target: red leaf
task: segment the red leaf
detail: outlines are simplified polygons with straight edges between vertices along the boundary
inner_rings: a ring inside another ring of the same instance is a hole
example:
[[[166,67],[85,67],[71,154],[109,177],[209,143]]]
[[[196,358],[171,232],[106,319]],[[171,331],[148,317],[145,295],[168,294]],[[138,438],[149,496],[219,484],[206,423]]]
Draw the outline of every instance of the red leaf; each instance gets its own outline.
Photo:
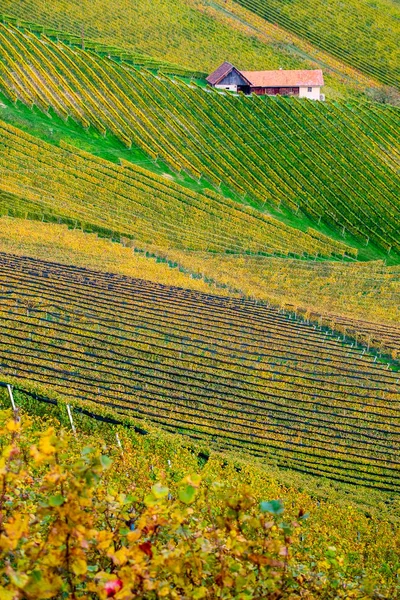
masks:
[[[123,586],[123,582],[119,579],[115,580],[114,580],[106,582],[104,588],[107,595],[107,597],[113,597]]]
[[[140,550],[146,554],[150,558],[154,557],[153,556],[153,554],[151,546],[151,542],[147,541],[139,545]]]

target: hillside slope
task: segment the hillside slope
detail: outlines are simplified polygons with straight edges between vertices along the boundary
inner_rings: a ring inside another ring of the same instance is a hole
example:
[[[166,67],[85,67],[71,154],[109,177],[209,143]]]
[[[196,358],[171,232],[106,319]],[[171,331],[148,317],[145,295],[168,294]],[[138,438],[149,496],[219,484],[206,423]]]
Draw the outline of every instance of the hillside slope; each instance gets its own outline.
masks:
[[[361,347],[391,356],[393,361],[400,357],[400,291],[400,266],[386,266],[380,261],[350,264],[333,261],[314,261],[280,258],[237,256],[185,251],[167,250],[150,244],[138,249],[131,240],[123,239],[118,243],[52,222],[48,223],[5,216],[0,219],[0,252],[41,259],[68,265],[125,275],[167,285],[172,285],[205,292],[266,302],[290,315],[334,330]]]
[[[241,450],[256,456],[272,456],[279,465],[341,481],[394,491],[400,489],[398,466],[399,435],[396,424],[399,414],[398,375],[364,351],[331,337],[329,333],[279,314],[277,310],[243,300],[208,295],[31,259],[1,255],[2,305],[1,377],[21,378],[40,383],[71,397],[85,398],[113,408],[116,413],[136,415],[174,431],[230,449]]]
[[[400,121],[399,111],[391,107],[380,107],[373,104],[317,103],[274,98],[234,97],[220,94],[120,65],[113,61],[47,40],[42,41],[9,27],[0,27],[0,53],[4,61],[0,78],[0,89],[14,102],[17,98],[29,106],[37,105],[45,113],[51,108],[64,119],[72,118],[86,128],[93,127],[101,134],[113,133],[126,147],[138,147],[154,160],[161,159],[176,172],[183,170],[196,179],[204,178],[217,187],[222,186],[264,210],[279,212],[282,207],[294,213],[300,211],[318,223],[322,222],[335,228],[338,235],[353,234],[363,246],[370,244],[387,252],[400,249],[396,228],[399,210],[399,188],[398,165],[400,150],[397,132]]]
[[[400,110],[394,106],[353,100],[375,81],[303,42],[236,3],[220,0],[122,1],[112,8],[108,0],[44,3],[36,0],[0,1],[0,387],[14,383],[19,400],[31,408],[39,397],[55,410],[70,402],[80,417],[96,414],[108,424],[126,425],[145,436],[159,430],[158,445],[169,449],[169,434],[193,450],[195,462],[203,468],[214,452],[239,459],[233,468],[248,473],[245,464],[271,466],[288,484],[335,489],[363,498],[363,508],[375,521],[381,507],[397,510],[400,487],[399,433],[400,281]],[[328,89],[338,97],[324,103],[293,98],[248,96],[210,89],[198,75],[227,58],[246,68],[329,66]],[[378,23],[371,5],[357,22],[358,44],[349,46],[348,62],[366,70],[376,54],[382,53],[373,75],[386,84],[395,77],[391,0],[376,0],[376,7],[391,6]],[[356,545],[363,556],[348,559],[357,594],[394,593],[399,565],[387,533],[395,521],[385,522],[381,539],[374,538],[371,545],[380,547],[387,567],[378,587],[375,563],[359,543],[363,534],[357,528],[346,545],[351,555]],[[313,6],[320,26],[333,23],[317,4],[303,7],[295,0],[289,4],[299,27]],[[336,24],[341,25],[357,0],[349,0],[347,8],[331,0]],[[378,25],[388,28],[386,47],[380,31],[366,50],[365,33]],[[351,19],[338,38],[330,27],[329,39],[344,43],[354,31]],[[351,591],[343,579],[328,583],[346,599]],[[311,579],[315,582],[322,567],[317,559]],[[11,429],[20,427],[16,412]]]
[[[0,167],[2,175],[0,185],[2,213],[39,218],[44,214],[56,220],[60,219],[73,226],[114,235],[115,239],[125,236],[139,243],[153,244],[163,248],[179,248],[196,251],[242,253],[314,255],[331,256],[357,256],[357,250],[341,242],[332,239],[312,229],[302,232],[286,225],[278,220],[211,191],[197,193],[129,163],[118,166],[65,144],[58,149],[0,121]]]
[[[276,23],[311,42],[315,45],[387,85],[400,88],[400,48],[398,42],[400,38],[400,10],[397,0],[379,0],[372,3],[365,0],[348,0],[344,3],[339,0],[330,0],[329,6],[319,0],[310,0],[306,3],[300,0],[234,0],[243,6],[253,11],[272,23]]]
[[[368,349],[373,349],[397,359],[400,355],[400,266],[385,266],[382,261],[347,263],[332,261],[316,261],[279,258],[223,255],[161,248],[150,244],[138,249],[133,241],[123,238],[119,244],[76,229],[69,229],[64,225],[52,222],[33,221],[5,216],[0,219],[0,252],[41,259],[68,265],[125,275],[158,283],[211,293],[216,293],[268,303],[292,316],[326,326]]]
[[[244,69],[311,68],[323,68],[326,76],[327,94],[331,96],[357,97],[369,89],[378,85],[376,77],[364,77],[359,70],[348,67],[348,63],[320,50],[319,44],[312,45],[300,37],[277,26],[278,19],[274,19],[272,24],[254,17],[254,13],[234,2],[223,0],[176,0],[172,5],[164,0],[142,0],[134,4],[126,1],[112,4],[107,0],[85,1],[80,3],[55,0],[49,9],[45,2],[23,0],[17,3],[7,0],[0,0],[0,13],[13,16],[18,23],[28,22],[37,25],[71,34],[76,38],[92,40],[96,42],[132,50],[145,52],[153,57],[201,71],[210,72],[224,60],[229,60]],[[373,14],[372,19],[364,19],[364,14],[374,11],[367,7],[367,2],[363,0],[359,20],[364,29],[370,23],[374,29],[379,19],[385,35],[390,35],[390,30],[395,24],[385,10],[390,1],[380,0],[376,12],[380,12],[379,17]],[[389,51],[381,45],[375,61],[387,59]],[[339,23],[346,16],[346,8],[335,6]],[[345,44],[347,33],[345,26],[339,31]],[[350,17],[355,4],[354,0],[347,9]],[[372,46],[371,54],[378,49]],[[383,34],[378,31],[379,40]]]

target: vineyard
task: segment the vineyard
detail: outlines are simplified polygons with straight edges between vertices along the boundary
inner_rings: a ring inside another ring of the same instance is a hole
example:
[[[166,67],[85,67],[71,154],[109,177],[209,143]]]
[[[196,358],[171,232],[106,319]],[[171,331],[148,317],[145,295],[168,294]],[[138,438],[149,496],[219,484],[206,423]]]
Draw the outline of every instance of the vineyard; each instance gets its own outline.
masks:
[[[148,598],[157,597],[178,598],[182,589],[189,600],[211,597],[211,593],[223,598],[248,598],[293,598],[293,594],[314,593],[329,598],[363,598],[365,589],[385,598],[394,598],[399,587],[396,581],[399,507],[392,503],[375,507],[376,495],[371,490],[366,498],[354,496],[346,489],[334,489],[322,483],[317,492],[306,486],[302,491],[295,489],[300,480],[293,472],[282,485],[281,473],[271,465],[268,474],[261,464],[251,463],[233,455],[213,452],[155,429],[145,435],[129,427],[129,419],[123,417],[119,423],[105,411],[96,417],[88,406],[82,411],[73,406],[75,436],[71,432],[64,402],[51,398],[44,404],[32,399],[37,395],[13,389],[19,412],[14,414],[8,409],[9,399],[0,387],[0,447],[6,468],[1,474],[1,484],[6,500],[1,506],[3,521],[0,578],[3,596],[22,595],[27,599],[74,597],[100,599],[108,597]]]
[[[333,0],[327,5],[318,0],[149,0],[131,1],[0,0],[0,600],[159,600],[314,600],[393,600],[400,597],[400,383],[400,144],[398,10],[395,0]],[[226,59],[242,69],[323,69],[326,101],[238,94],[208,86],[204,77]]]
[[[94,42],[86,40],[79,36],[48,28],[32,23],[27,23],[21,28],[25,29],[32,33],[56,40],[61,40],[74,47],[82,47],[86,50],[93,51],[100,55],[138,67],[159,71],[173,75],[190,78],[193,77],[204,77],[205,73],[185,68],[178,65],[159,60],[145,54],[121,49],[117,47]],[[4,15],[0,15],[1,20],[9,26],[21,26],[21,20]]]
[[[127,162],[118,166],[65,144],[60,148],[49,145],[0,121],[0,167],[2,176],[0,184],[0,212],[4,214],[40,219],[45,217],[90,231],[114,235],[116,240],[123,236],[133,238],[137,244],[144,243],[157,245],[163,248],[179,248],[212,252],[283,254],[357,257],[357,250],[310,228],[303,233],[267,215],[228,199],[213,191],[195,192]]]
[[[399,68],[400,56],[398,40],[400,36],[399,18],[400,14],[396,2],[389,0],[371,3],[353,0],[344,4],[338,0],[330,1],[328,11],[326,6],[317,0],[312,0],[306,4],[298,0],[287,2],[283,0],[234,0],[272,23],[277,23],[282,27],[308,40],[313,44],[389,86],[400,87],[400,72]]]
[[[96,233],[90,234],[78,229],[70,229],[65,225],[3,216],[0,220],[0,252],[41,259],[68,265],[80,266],[106,272],[119,274],[177,287],[184,287],[208,293],[217,289],[228,294],[227,285],[212,282],[211,276],[206,282],[204,278],[177,262],[166,258],[164,251],[161,255],[144,249],[136,248],[131,240],[123,239],[121,244],[114,242],[110,239],[100,238]]]
[[[398,433],[396,424],[399,414],[398,375],[385,363],[326,331],[289,318],[275,309],[238,299],[206,295],[197,292],[7,255],[1,255],[2,330],[1,377],[19,377],[50,386],[66,396],[92,400],[119,413],[147,419],[171,431],[178,431],[198,440],[204,440],[222,449],[241,449],[255,456],[272,456],[280,466],[337,480],[389,491],[398,491]]]
[[[304,101],[234,97],[224,95],[129,67],[100,56],[45,39],[40,40],[27,31],[23,33],[11,26],[0,26],[0,88],[7,97],[48,112],[51,107],[63,119],[73,118],[85,128],[92,127],[104,135],[111,132],[127,147],[138,146],[155,161],[161,160],[178,173],[183,170],[195,180],[203,178],[217,188],[224,186],[259,208],[278,211],[283,208],[334,228],[346,241],[346,235],[354,236],[361,245],[371,245],[387,252],[399,252],[397,229],[399,184],[397,170],[400,149],[396,132],[399,125],[399,112],[394,108],[375,105],[347,105],[343,103],[321,103],[314,107]]]
[[[267,302],[300,318],[322,325],[350,337],[367,349],[374,348],[397,359],[400,353],[399,306],[399,266],[385,266],[382,261],[358,262],[314,261],[285,258],[218,254],[159,248],[152,245],[142,249],[135,247],[134,242],[123,238],[121,244],[55,223],[48,223],[17,218],[3,217],[0,221],[0,252],[25,256],[129,276],[163,284],[211,293],[222,293],[227,296],[242,297]]]
[[[61,0],[54,0],[51,12],[44,1],[22,0],[16,3],[11,0],[0,0],[0,11],[4,19],[37,30],[38,24],[53,32],[68,34],[73,42],[82,40],[82,35],[97,44],[123,48],[128,51],[139,52],[190,68],[210,72],[224,59],[248,69],[271,68],[301,69],[323,67],[327,74],[329,91],[344,96],[359,96],[362,91],[377,85],[377,79],[388,81],[398,69],[398,10],[394,0],[376,0],[373,6],[366,0],[352,0],[344,4],[332,2],[329,10],[321,10],[316,0],[309,6],[300,6],[300,2],[242,0],[238,3],[230,0],[176,0],[172,6],[164,0],[142,0],[134,4],[124,0],[111,7],[108,0],[84,1],[78,5]],[[261,17],[267,17],[267,6],[271,16],[268,21]],[[369,73],[369,78],[360,72]]]
[[[179,264],[198,276],[202,274],[208,279],[219,284],[226,294],[230,290],[245,297],[264,301],[312,322],[330,327],[363,343],[367,349],[374,346],[398,359],[400,348],[400,307],[399,303],[400,269],[399,265],[387,267],[382,261],[357,262],[353,264],[329,261],[310,261],[285,258],[253,256],[225,256],[202,253],[187,253],[170,249],[164,256],[174,263]],[[10,246],[6,243],[3,250],[10,251]],[[39,253],[37,257],[42,258],[43,254]]]
[[[273,48],[264,43],[249,39],[249,34],[240,30],[231,23],[225,23],[223,19],[215,19],[206,3],[177,1],[172,8],[163,1],[138,3],[134,6],[128,2],[123,2],[110,10],[108,4],[92,3],[82,4],[79,8],[63,1],[53,4],[52,11],[48,11],[44,3],[24,1],[18,4],[5,0],[0,0],[0,20],[27,28],[36,33],[45,33],[70,43],[88,47],[117,49],[130,56],[151,57],[155,63],[173,65],[175,70],[179,64],[181,73],[194,72],[193,65],[198,73],[208,72],[222,56],[228,51],[232,59],[242,57],[254,68],[261,59],[264,63],[272,63],[276,68],[280,64],[299,68],[306,63],[303,56],[295,57],[275,44]]]

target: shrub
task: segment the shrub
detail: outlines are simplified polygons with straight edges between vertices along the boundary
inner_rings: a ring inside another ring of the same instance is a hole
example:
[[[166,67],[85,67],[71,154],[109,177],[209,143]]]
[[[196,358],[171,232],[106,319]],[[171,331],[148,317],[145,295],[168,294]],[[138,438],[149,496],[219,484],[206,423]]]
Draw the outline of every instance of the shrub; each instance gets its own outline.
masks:
[[[217,482],[204,484],[196,473],[184,477],[172,491],[162,479],[147,492],[129,471],[129,457],[124,455],[112,465],[112,460],[98,448],[84,446],[64,431],[49,427],[40,432],[35,422],[24,416],[23,421],[3,410],[0,414],[1,459],[0,464],[1,489],[0,500],[0,596],[2,600],[60,598],[115,598],[119,600],[137,598],[271,598],[316,597],[308,594],[321,593],[325,598],[362,597],[357,591],[357,583],[346,581],[346,564],[333,547],[328,548],[323,561],[305,564],[299,561],[300,522],[308,516],[301,509],[296,520],[285,520],[284,506],[280,500],[257,502],[248,487],[227,490]],[[132,483],[120,485],[129,474]]]

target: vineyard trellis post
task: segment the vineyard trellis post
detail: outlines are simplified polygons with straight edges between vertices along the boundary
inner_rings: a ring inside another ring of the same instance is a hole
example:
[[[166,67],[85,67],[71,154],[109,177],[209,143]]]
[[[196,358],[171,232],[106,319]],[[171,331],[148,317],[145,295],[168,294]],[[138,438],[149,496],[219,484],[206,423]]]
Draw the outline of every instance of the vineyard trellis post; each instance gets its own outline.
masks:
[[[72,415],[71,408],[69,404],[67,404],[66,407],[67,407],[67,411],[69,418],[72,430],[74,435],[76,435],[76,428],[74,424]]]
[[[116,438],[119,449],[120,447],[121,453],[123,456],[124,454],[124,453],[122,445],[118,432],[116,432]]]
[[[7,389],[10,399],[12,408],[14,412],[14,414],[17,410],[14,399],[13,394],[12,387],[10,384],[6,384]]]

